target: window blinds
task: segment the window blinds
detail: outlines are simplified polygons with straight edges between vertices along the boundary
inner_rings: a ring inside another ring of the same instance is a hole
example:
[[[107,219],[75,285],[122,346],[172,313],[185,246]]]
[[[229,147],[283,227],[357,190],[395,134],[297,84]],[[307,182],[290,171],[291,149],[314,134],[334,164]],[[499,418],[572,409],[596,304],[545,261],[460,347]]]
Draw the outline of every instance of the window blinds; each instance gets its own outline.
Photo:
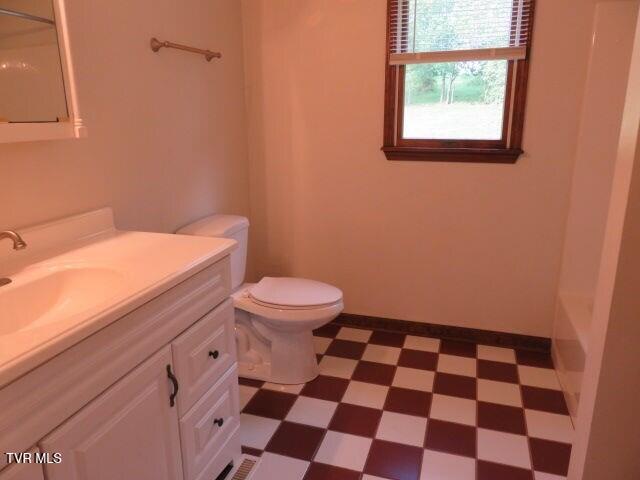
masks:
[[[526,58],[532,10],[532,0],[389,0],[389,60],[391,65],[479,60],[517,60]]]

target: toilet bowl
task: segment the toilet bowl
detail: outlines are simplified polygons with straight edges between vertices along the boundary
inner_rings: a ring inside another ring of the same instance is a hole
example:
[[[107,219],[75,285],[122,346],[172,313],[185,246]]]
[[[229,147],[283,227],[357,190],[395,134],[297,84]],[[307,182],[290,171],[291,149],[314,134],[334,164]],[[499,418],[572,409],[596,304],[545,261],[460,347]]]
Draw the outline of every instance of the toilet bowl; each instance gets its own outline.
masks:
[[[228,215],[213,215],[181,229],[176,233],[184,234],[228,238],[238,240],[238,247],[231,255],[231,269],[232,297],[235,309],[235,325],[239,372],[241,377],[283,384],[300,384],[314,379],[319,373],[313,342],[313,330],[327,324],[339,315],[343,309],[343,294],[338,288],[318,281],[298,278],[282,278],[266,277],[254,284],[244,284],[249,221],[244,217]]]

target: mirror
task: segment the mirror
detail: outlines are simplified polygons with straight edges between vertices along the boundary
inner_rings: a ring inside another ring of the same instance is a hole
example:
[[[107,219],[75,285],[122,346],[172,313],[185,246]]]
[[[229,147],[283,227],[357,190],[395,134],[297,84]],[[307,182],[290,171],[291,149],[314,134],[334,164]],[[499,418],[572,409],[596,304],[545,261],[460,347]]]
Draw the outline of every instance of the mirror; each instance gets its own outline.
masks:
[[[62,56],[59,44],[59,34],[56,18],[55,0],[0,0],[0,123],[39,123],[68,121],[71,116],[65,92],[65,85]]]

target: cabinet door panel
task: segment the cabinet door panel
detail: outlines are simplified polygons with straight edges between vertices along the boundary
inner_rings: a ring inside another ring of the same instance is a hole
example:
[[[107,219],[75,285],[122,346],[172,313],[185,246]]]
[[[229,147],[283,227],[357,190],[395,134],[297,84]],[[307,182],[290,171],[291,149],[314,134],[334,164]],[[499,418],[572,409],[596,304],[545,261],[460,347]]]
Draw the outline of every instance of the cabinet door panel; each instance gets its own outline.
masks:
[[[63,462],[57,465],[47,465],[45,469],[47,480],[182,480],[182,474],[177,409],[170,407],[169,399],[171,388],[167,375],[166,367],[171,364],[171,347],[166,347],[134,370],[89,404],[68,421],[54,431],[41,442],[41,450],[52,453],[62,452]]]
[[[229,440],[239,427],[239,399],[237,369],[234,365],[217,384],[212,387],[180,421],[182,454],[185,476],[185,480],[194,480],[209,476],[214,479],[221,471],[209,471],[211,461],[225,448],[230,452],[237,455],[241,454],[239,445],[229,444]]]
[[[219,379],[236,361],[234,321],[234,310],[232,301],[228,299],[221,305],[201,319],[185,332],[172,342],[173,356],[177,376],[180,380],[180,393],[178,397],[178,405],[180,416],[185,415],[189,410]]]

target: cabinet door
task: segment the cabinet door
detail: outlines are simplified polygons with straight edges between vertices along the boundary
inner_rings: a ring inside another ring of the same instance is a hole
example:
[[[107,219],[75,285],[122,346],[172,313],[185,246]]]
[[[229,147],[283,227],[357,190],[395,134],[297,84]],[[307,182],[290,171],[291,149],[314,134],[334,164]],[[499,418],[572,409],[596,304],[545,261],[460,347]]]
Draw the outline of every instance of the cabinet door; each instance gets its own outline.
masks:
[[[118,382],[43,440],[40,445],[42,451],[51,453],[62,452],[62,464],[45,466],[46,478],[51,480],[182,480],[182,473],[177,408],[170,406],[171,384],[167,375],[167,366],[172,364],[170,347],[166,347]]]
[[[44,480],[43,466],[41,464],[31,463],[24,464],[16,464],[10,465],[1,471],[0,472],[0,480]],[[38,451],[36,450],[30,452],[33,456]]]

